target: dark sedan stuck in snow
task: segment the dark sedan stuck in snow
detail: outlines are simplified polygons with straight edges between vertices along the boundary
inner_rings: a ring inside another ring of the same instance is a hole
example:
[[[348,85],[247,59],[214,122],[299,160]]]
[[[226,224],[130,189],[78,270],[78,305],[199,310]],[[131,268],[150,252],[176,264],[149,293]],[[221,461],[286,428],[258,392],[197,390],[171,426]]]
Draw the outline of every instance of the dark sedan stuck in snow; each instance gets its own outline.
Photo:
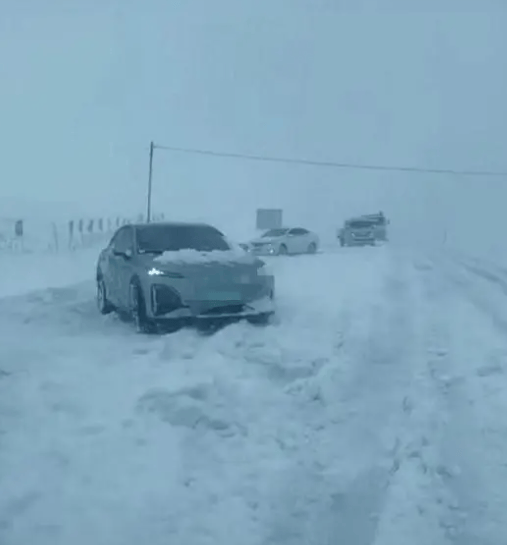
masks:
[[[243,318],[255,323],[266,323],[274,313],[274,277],[267,272],[263,261],[229,242],[222,232],[209,224],[165,222],[126,225],[118,229],[107,246],[100,254],[96,268],[97,302],[100,313],[106,314],[116,310],[133,318],[139,331],[146,332],[156,331],[159,325],[165,325],[175,329],[186,324],[232,321]]]

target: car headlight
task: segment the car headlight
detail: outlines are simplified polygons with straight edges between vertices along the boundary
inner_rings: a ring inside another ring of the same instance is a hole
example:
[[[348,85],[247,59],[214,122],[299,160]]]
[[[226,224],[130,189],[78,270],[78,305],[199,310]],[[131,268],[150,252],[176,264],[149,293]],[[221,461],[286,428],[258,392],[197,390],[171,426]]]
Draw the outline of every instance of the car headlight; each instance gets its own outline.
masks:
[[[146,272],[150,276],[164,277],[171,278],[183,278],[183,275],[179,273],[167,271],[164,271],[155,267],[153,267]]]

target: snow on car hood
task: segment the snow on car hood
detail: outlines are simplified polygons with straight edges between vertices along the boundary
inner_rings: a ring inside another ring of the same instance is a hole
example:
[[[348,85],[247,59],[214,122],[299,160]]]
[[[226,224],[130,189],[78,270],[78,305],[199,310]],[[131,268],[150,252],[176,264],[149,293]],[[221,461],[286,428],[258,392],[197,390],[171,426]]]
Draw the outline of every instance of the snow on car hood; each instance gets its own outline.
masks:
[[[230,263],[254,264],[257,259],[242,250],[229,250],[227,251],[215,250],[207,252],[203,252],[191,249],[185,249],[177,251],[168,251],[154,258],[154,261],[163,264],[172,264],[176,263],[189,264],[220,263],[225,264]]]

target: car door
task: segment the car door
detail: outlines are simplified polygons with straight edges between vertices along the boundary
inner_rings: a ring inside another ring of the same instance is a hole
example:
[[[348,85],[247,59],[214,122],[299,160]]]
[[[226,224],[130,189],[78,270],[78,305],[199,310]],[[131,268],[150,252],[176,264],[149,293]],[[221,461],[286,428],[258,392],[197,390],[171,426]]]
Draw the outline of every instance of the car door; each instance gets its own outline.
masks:
[[[117,257],[114,252],[114,249],[122,235],[125,227],[122,227],[115,232],[108,245],[100,256],[100,268],[104,281],[108,299],[114,306],[118,306],[118,296],[117,273],[116,271],[117,267]]]
[[[120,308],[130,309],[130,285],[133,269],[132,259],[134,255],[134,243],[133,228],[130,226],[125,226],[122,231],[122,235],[116,243],[114,249],[115,265],[117,284],[118,304]]]
[[[290,249],[290,253],[301,253],[307,250],[307,246],[305,243],[305,230],[300,228],[294,228],[289,231]]]
[[[313,234],[305,228],[302,228],[298,229],[299,234],[298,236],[300,243],[301,247],[300,251],[305,253],[307,252],[309,248],[311,243],[316,241],[315,240]]]
[[[298,253],[298,248],[297,233],[295,233],[295,229],[290,229],[287,233],[285,238],[288,251],[291,254]]]
[[[130,249],[131,253],[133,249],[133,243],[132,228],[129,226],[123,226],[117,233],[113,239],[108,253],[109,269],[108,280],[109,278],[109,296],[113,304],[119,308],[123,309],[127,309],[129,304],[129,289],[131,265],[130,260],[127,254]]]

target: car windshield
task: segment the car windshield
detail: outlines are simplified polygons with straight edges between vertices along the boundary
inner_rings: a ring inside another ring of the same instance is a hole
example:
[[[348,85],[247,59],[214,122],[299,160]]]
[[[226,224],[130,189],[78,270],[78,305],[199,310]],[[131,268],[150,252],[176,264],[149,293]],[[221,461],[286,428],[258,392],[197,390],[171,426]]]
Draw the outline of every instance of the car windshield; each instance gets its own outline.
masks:
[[[168,251],[176,251],[188,249],[199,251],[226,251],[232,249],[221,232],[214,228],[209,226],[193,225],[154,225],[137,227],[137,249],[139,253],[162,253]]]
[[[275,237],[282,236],[287,233],[288,229],[273,229],[269,230],[262,235],[262,237]]]
[[[386,220],[385,219],[384,217],[380,216],[374,216],[367,219],[374,225],[384,225]]]
[[[352,221],[348,224],[350,228],[354,229],[358,229],[369,228],[373,227],[373,223],[370,221],[360,220],[356,220],[358,221]]]

